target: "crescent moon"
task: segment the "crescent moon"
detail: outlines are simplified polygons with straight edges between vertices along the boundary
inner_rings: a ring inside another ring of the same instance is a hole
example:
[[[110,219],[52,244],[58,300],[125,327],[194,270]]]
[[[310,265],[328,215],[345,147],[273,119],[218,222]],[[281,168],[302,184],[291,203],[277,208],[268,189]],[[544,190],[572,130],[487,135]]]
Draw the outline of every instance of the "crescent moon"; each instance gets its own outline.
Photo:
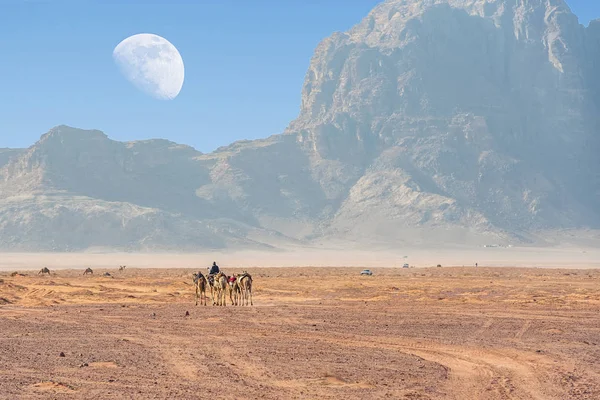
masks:
[[[163,100],[173,100],[179,93],[184,83],[184,65],[182,57],[176,47],[163,37],[153,34],[144,33],[130,36],[119,43],[113,50],[113,59],[126,79],[132,83],[136,88],[153,97]]]

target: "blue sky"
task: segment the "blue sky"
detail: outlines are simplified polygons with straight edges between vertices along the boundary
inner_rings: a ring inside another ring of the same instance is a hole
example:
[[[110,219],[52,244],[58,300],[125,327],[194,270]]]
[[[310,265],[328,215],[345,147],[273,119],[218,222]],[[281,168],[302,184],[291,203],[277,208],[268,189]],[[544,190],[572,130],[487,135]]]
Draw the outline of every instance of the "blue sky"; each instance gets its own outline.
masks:
[[[205,153],[235,140],[264,137],[281,132],[298,113],[302,83],[313,51],[319,41],[336,31],[344,31],[359,22],[380,0],[191,0],[187,1],[49,0],[3,0],[0,15],[0,77],[0,147],[28,147],[53,126],[61,124],[102,130],[115,140],[133,140],[159,137],[191,145]],[[178,48],[185,62],[186,75],[181,94],[172,101],[157,100],[139,91],[122,77],[112,58],[112,50],[123,39],[136,33],[152,33],[165,37]],[[589,0],[570,0],[569,4],[584,25],[600,15],[600,2]]]

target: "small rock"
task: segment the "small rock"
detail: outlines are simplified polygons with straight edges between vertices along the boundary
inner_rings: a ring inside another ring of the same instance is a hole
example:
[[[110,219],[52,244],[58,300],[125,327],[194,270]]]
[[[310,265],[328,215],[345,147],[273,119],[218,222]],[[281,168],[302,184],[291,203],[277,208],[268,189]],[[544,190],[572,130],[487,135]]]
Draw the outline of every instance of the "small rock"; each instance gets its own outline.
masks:
[[[83,364],[80,364],[79,368],[80,366],[80,368],[89,366],[88,363],[81,363]]]
[[[65,357],[65,353],[64,352],[60,352],[59,357]]]
[[[185,317],[186,316],[190,316],[189,311],[186,311]]]

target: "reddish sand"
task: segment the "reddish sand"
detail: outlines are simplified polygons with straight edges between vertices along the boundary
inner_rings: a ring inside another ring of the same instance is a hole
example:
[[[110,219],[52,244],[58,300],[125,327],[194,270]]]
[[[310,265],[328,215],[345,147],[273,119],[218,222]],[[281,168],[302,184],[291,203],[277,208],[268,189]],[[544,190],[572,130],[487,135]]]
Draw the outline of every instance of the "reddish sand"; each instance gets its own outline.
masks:
[[[82,276],[83,270],[59,270],[46,277],[29,270],[24,276],[0,273],[0,398],[5,399],[131,399],[244,399],[378,399],[600,399],[600,271],[571,269],[445,268],[375,269],[375,276],[360,276],[358,268],[249,268],[254,278],[254,307],[231,307],[195,306],[190,269],[156,269],[96,270],[94,275]],[[100,276],[108,270],[114,277]]]

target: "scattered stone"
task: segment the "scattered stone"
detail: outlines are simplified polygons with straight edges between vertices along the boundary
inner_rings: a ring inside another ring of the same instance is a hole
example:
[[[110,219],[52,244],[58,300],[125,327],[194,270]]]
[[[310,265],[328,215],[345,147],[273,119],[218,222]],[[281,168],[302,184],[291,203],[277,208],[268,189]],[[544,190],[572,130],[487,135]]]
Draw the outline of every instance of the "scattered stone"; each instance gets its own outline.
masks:
[[[186,311],[185,317],[186,316],[190,316],[189,311]]]
[[[60,352],[59,357],[65,357],[65,353],[64,352]]]

